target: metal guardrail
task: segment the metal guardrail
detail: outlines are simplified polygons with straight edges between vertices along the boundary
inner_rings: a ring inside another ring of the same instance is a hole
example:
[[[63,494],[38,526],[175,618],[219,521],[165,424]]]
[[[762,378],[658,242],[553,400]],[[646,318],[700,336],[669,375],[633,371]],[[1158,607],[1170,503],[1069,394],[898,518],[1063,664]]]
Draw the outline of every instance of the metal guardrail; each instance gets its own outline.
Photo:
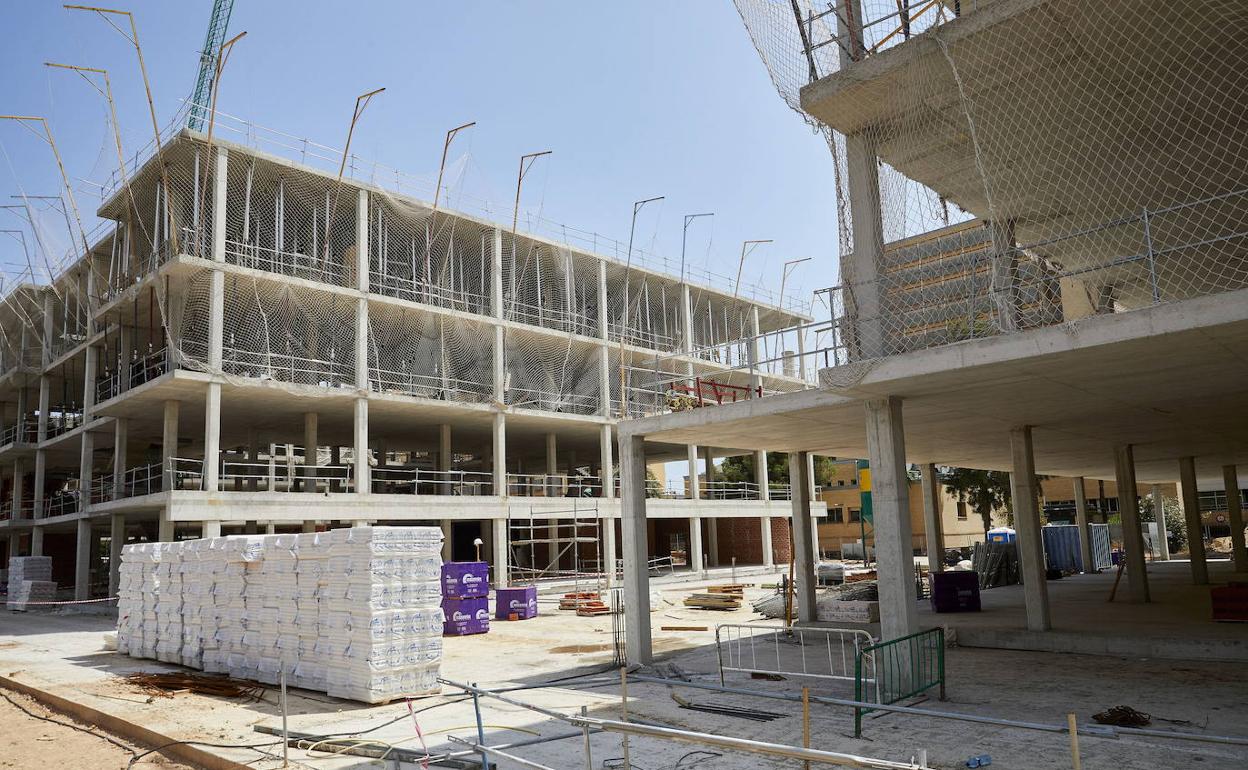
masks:
[[[855,701],[862,701],[874,694],[874,702],[887,705],[918,695],[934,688],[939,688],[939,699],[946,700],[945,655],[945,637],[943,628],[935,628],[863,647],[858,652],[855,667]],[[855,706],[855,738],[861,737],[862,717],[873,709]],[[870,671],[875,674],[870,679],[865,675]]]
[[[856,629],[780,627],[743,624],[718,624],[716,628],[716,647],[721,686],[725,683],[725,672],[803,677],[837,681],[854,681],[856,687],[874,682],[873,655],[863,655],[863,650],[871,648],[875,641],[868,632]],[[867,677],[863,677],[864,661]],[[787,654],[795,650],[797,655]]]

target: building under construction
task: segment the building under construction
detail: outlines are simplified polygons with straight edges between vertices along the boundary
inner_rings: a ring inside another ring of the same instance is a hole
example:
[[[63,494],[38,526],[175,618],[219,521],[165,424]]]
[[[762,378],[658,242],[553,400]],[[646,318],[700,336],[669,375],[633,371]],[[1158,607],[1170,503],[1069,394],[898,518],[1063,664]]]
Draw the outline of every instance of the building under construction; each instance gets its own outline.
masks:
[[[182,128],[112,177],[98,215],[113,223],[48,286],[20,285],[0,308],[2,535],[10,555],[53,555],[56,580],[113,596],[116,577],[96,568],[100,537],[111,537],[114,567],[124,542],[261,531],[296,531],[355,522],[441,522],[448,558],[492,558],[497,582],[508,581],[508,559],[527,576],[613,573],[618,509],[612,430],[621,418],[668,408],[670,401],[688,407],[803,387],[810,372],[796,366],[804,340],[786,330],[809,319],[780,302],[663,274],[617,245],[529,234],[530,220],[512,227],[427,204],[406,193],[404,177],[351,162],[342,176],[329,150],[220,116],[215,137]],[[699,482],[699,466],[732,448],[656,447],[650,462],[688,461],[692,482],[669,489],[658,472],[652,482],[651,556],[692,565],[770,563],[787,545],[788,486],[769,484],[763,469],[754,483]],[[509,519],[521,521],[523,548],[508,549]],[[657,392],[654,361],[679,379]],[[769,332],[775,352],[739,342]]]

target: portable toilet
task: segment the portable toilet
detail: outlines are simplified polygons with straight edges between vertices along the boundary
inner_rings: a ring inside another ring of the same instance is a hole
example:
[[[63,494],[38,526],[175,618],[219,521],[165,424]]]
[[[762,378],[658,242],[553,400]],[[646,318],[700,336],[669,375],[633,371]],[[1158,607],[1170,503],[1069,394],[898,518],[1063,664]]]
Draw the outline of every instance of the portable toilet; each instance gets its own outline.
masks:
[[[1007,527],[999,527],[988,530],[987,535],[988,543],[1008,543],[1015,542],[1017,536],[1014,529]]]

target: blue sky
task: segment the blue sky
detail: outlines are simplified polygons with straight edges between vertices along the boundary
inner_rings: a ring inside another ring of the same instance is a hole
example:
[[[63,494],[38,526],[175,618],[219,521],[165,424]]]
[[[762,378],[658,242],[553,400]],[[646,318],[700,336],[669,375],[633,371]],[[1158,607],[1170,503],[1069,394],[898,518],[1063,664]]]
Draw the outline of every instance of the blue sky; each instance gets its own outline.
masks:
[[[633,201],[662,194],[666,200],[645,210],[637,225],[638,243],[679,258],[682,215],[713,210],[714,222],[699,221],[690,229],[690,262],[732,276],[743,238],[773,238],[746,262],[745,279],[777,287],[783,261],[813,256],[789,281],[805,292],[835,283],[836,227],[830,151],[777,96],[732,4],[726,0],[597,3],[545,0],[518,2],[428,2],[237,0],[229,32],[247,31],[224,72],[219,105],[224,112],[336,147],[341,145],[356,95],[385,85],[362,120],[351,149],[357,154],[420,175],[435,175],[446,129],[474,119],[478,125],[458,139],[452,154],[466,170],[457,183],[463,191],[509,205],[521,153],[552,149],[526,180],[524,204],[552,220],[626,240]],[[116,167],[104,101],[75,75],[43,67],[45,60],[109,69],[128,155],[152,136],[134,50],[97,15],[64,10],[59,2],[30,0],[5,8],[6,45],[0,49],[0,113],[47,115],[74,179],[100,179]],[[207,0],[118,0],[136,16],[162,125],[191,93],[211,3]],[[44,145],[16,124],[0,122],[0,196],[59,193],[57,169]],[[20,260],[18,244],[0,240],[0,262]],[[86,214],[99,202],[80,181],[79,203]],[[11,213],[0,210],[0,229],[21,224]]]

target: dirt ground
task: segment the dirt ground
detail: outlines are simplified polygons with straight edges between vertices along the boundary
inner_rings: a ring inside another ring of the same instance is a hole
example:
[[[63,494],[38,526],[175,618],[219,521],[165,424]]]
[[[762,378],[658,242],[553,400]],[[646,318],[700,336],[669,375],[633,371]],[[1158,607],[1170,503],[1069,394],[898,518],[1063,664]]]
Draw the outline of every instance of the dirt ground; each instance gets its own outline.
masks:
[[[0,732],[0,768],[21,769],[63,767],[87,767],[105,770],[112,768],[160,768],[164,770],[191,770],[191,766],[172,762],[157,754],[146,756],[130,765],[132,759],[146,750],[95,728],[78,723],[71,718],[51,711],[25,695],[0,689],[0,723],[5,727]],[[129,748],[123,748],[109,742],[104,736]],[[80,730],[66,725],[76,725]],[[59,724],[44,720],[56,720]]]

